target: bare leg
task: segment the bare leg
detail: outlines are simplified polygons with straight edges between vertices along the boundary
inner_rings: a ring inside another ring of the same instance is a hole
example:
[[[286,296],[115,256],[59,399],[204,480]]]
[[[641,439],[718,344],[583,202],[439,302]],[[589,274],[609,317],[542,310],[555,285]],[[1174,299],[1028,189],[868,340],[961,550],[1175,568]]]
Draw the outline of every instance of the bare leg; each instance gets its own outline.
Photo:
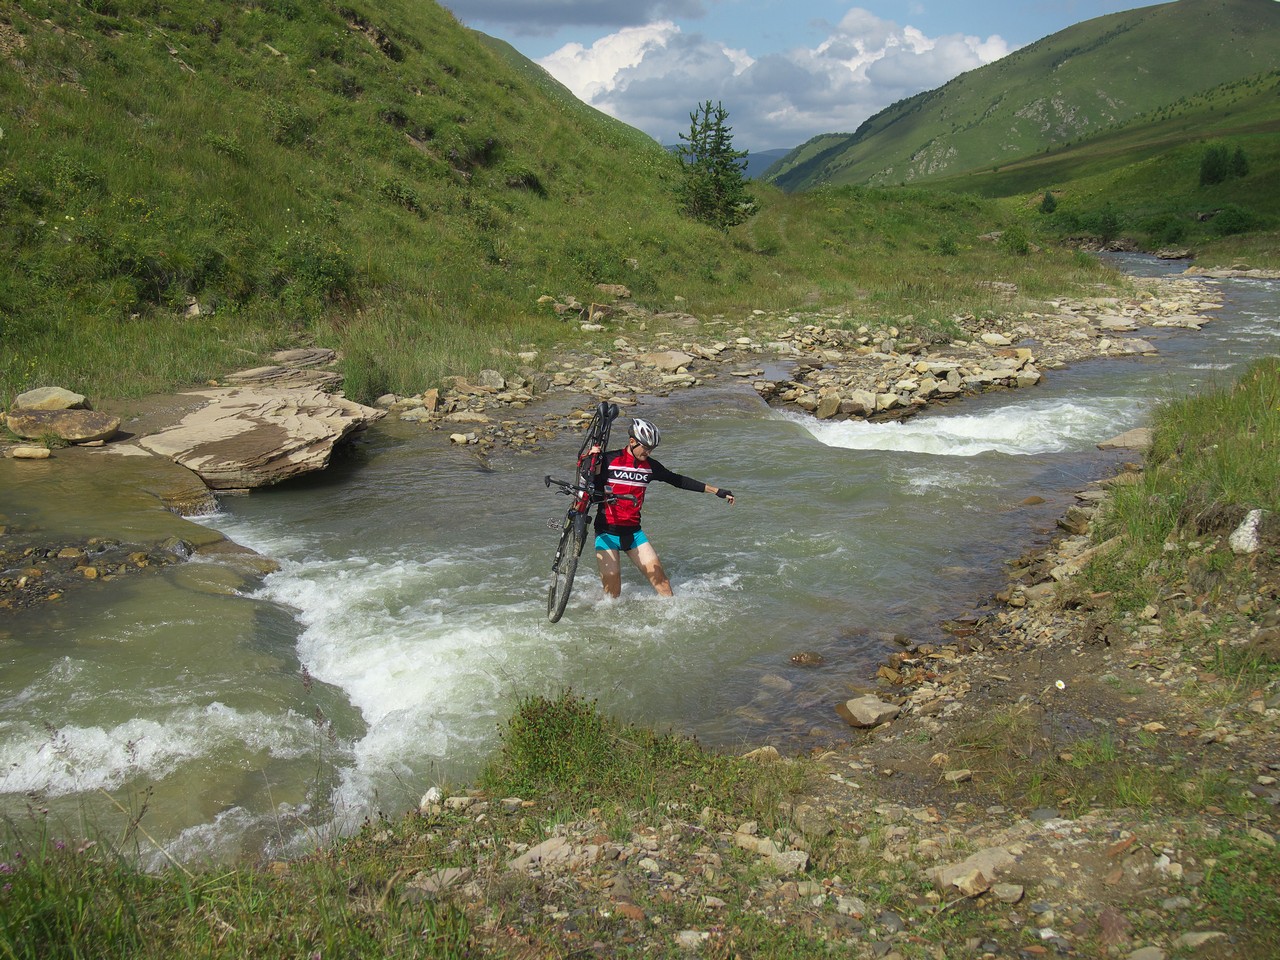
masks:
[[[673,592],[669,581],[656,552],[651,543],[645,543],[627,552],[628,556],[632,561],[645,575],[657,593],[661,596],[672,596]],[[617,567],[617,562],[615,558],[615,571]]]
[[[615,550],[603,550],[597,549],[596,553],[601,580],[605,593],[611,597],[616,598],[620,595],[621,584],[620,561],[619,552]]]

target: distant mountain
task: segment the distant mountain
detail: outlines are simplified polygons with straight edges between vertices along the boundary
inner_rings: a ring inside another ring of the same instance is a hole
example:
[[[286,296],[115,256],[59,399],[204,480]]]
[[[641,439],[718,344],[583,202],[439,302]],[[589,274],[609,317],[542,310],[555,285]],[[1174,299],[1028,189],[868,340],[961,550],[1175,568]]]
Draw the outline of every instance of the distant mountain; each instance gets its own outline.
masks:
[[[745,174],[748,179],[760,179],[780,161],[791,154],[792,150],[784,148],[778,148],[757,153],[749,151],[745,161]],[[683,144],[669,144],[664,147],[669,152],[675,154]]]
[[[793,150],[782,148],[756,152],[749,152],[746,161],[745,175],[750,179],[759,179],[779,161],[791,154]]]
[[[853,134],[823,134],[796,148],[766,172],[764,178],[790,192],[827,184],[920,184],[979,170],[988,170],[1093,136],[1145,114],[1154,116],[1212,87],[1270,70],[1280,63],[1280,4],[1272,0],[1181,0],[1082,22],[1019,50],[998,61],[955,78],[946,85],[899,102],[870,118]]]

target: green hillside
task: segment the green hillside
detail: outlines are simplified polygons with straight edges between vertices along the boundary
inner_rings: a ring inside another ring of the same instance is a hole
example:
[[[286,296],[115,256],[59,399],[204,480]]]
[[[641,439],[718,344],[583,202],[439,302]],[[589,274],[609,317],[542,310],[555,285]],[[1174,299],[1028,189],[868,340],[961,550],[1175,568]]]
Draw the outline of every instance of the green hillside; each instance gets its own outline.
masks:
[[[976,280],[995,271],[1034,292],[1099,278],[1100,272],[1056,251],[1033,263],[967,240],[999,226],[1004,214],[990,204],[848,189],[797,201],[768,186],[757,189],[758,211],[749,223],[723,233],[678,216],[679,162],[648,137],[591,109],[508,46],[465,29],[438,4],[416,0],[328,2],[193,0],[23,0],[0,7],[0,253],[9,268],[0,272],[0,403],[31,385],[58,383],[94,395],[136,395],[217,378],[282,346],[321,344],[343,352],[348,395],[365,400],[386,391],[417,392],[451,375],[519,365],[518,353],[564,341],[606,350],[617,332],[583,333],[537,302],[541,296],[600,298],[596,283],[623,284],[650,310],[747,317],[753,310],[829,305],[866,319],[911,315],[924,324],[984,308],[991,294]],[[931,259],[944,231],[956,253],[928,285],[929,303],[919,304],[916,257]]]
[[[1176,109],[1179,103],[1208,89],[1273,69],[1280,60],[1280,5],[1272,0],[1180,0],[1082,22],[1019,50],[1001,60],[965,74],[938,88],[897,103],[866,121],[856,133],[842,137],[826,136],[801,146],[765,176],[789,192],[819,185],[847,183],[924,185],[942,178],[993,168],[1098,135],[1143,115],[1151,117]]]
[[[934,181],[933,188],[972,195],[1009,198],[1013,208],[1029,212],[1034,223],[1049,236],[1069,240],[1113,240],[1151,251],[1165,247],[1192,248],[1215,264],[1247,259],[1260,267],[1277,261],[1276,227],[1280,224],[1280,117],[1275,106],[1280,94],[1280,69],[1214,88],[1090,139],[1020,160],[1003,167]],[[1202,182],[1206,157],[1213,151],[1242,158],[1245,168],[1216,182]],[[1052,195],[1052,212],[1043,210],[1045,194]]]
[[[85,336],[101,340],[98,364],[122,379],[101,389],[201,380],[273,344],[313,339],[348,349],[351,372],[371,389],[439,377],[412,348],[416,331],[430,327],[440,363],[464,362],[523,335],[521,313],[542,293],[586,292],[600,280],[648,286],[649,252],[675,218],[665,191],[677,167],[656,144],[646,147],[635,132],[592,111],[565,109],[571,99],[514,67],[434,3],[173,2],[109,0],[86,4],[25,0],[0,12],[0,89],[8,110],[0,147],[1,253],[13,269],[0,274],[0,304],[9,380],[31,373],[86,375],[68,355]],[[608,198],[614,190],[629,196],[629,214],[657,228],[638,237],[618,229]]]

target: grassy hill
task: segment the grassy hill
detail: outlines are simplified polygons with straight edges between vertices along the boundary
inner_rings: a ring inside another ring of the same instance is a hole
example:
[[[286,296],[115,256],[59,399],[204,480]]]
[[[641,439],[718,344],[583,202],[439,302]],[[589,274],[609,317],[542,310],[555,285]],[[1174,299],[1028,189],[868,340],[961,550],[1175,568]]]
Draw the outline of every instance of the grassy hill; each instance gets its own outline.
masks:
[[[627,244],[606,199],[621,191],[636,220],[675,223],[665,191],[677,169],[656,144],[647,149],[631,129],[585,109],[547,82],[514,68],[434,3],[179,2],[166,5],[120,0],[81,5],[25,0],[0,14],[0,85],[11,118],[0,141],[0,203],[6,219],[1,252],[13,267],[0,282],[3,340],[27,352],[19,361],[54,375],[75,362],[59,358],[80,337],[100,340],[98,364],[147,385],[198,379],[260,347],[299,338],[327,340],[388,364],[425,361],[411,349],[415,332],[426,323],[442,357],[462,357],[519,333],[511,305],[609,280],[647,288],[645,268],[627,271],[628,257],[649,265],[650,233]],[[386,384],[440,374],[440,370],[367,370]]]
[[[1274,107],[1280,94],[1280,71],[1272,71],[1205,91],[1095,137],[1019,160],[996,170],[984,170],[934,181],[934,188],[990,197],[1008,197],[1016,208],[1038,212],[1046,193],[1052,193],[1053,213],[1032,213],[1039,226],[1059,237],[1123,238],[1145,249],[1190,245],[1222,264],[1241,257],[1259,263],[1276,260],[1276,227],[1280,222],[1280,116]],[[1202,182],[1201,172],[1208,151],[1238,152],[1247,160],[1247,171],[1210,184]]]
[[[826,191],[799,201],[758,187],[759,211],[750,223],[723,234],[677,215],[678,162],[650,138],[581,104],[549,76],[505,45],[465,29],[436,3],[405,0],[199,2],[21,0],[0,8],[0,93],[7,107],[0,134],[0,281],[0,401],[31,385],[57,383],[94,395],[134,395],[215,378],[284,345],[319,344],[343,351],[348,394],[365,400],[387,391],[407,393],[488,366],[512,368],[521,349],[589,339],[536,303],[542,294],[593,299],[596,283],[625,284],[644,307],[712,315],[829,304],[863,317],[912,315],[924,323],[983,308],[987,297],[975,280],[996,270],[1034,291],[1099,272],[1054,252],[1034,264],[962,241],[930,287],[932,303],[918,304],[912,255],[931,260],[942,232],[963,240],[997,227],[1004,214],[992,205],[872,191]],[[617,333],[599,334],[602,350]]]
[[[942,179],[994,168],[1096,136],[1141,116],[1166,116],[1207,89],[1271,70],[1280,60],[1280,5],[1271,0],[1182,0],[1084,21],[1019,50],[1001,60],[965,74],[940,87],[890,106],[849,135],[826,135],[798,148],[765,176],[786,190],[804,190],[819,184],[927,184]]]

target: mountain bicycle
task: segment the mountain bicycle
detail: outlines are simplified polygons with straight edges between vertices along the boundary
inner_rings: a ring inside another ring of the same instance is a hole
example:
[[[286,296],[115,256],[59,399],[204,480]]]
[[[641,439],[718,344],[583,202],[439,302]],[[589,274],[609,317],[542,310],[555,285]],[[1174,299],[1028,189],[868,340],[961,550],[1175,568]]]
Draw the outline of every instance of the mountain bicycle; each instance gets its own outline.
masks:
[[[586,436],[578,453],[575,478],[572,482],[545,476],[544,483],[549,488],[554,485],[560,488],[559,492],[571,497],[552,564],[552,576],[547,598],[547,614],[551,622],[557,622],[563,614],[570,595],[580,556],[590,532],[589,518],[592,507],[613,502],[621,498],[608,492],[600,476],[600,468],[612,424],[619,412],[618,405],[602,401],[598,404],[587,429]]]

